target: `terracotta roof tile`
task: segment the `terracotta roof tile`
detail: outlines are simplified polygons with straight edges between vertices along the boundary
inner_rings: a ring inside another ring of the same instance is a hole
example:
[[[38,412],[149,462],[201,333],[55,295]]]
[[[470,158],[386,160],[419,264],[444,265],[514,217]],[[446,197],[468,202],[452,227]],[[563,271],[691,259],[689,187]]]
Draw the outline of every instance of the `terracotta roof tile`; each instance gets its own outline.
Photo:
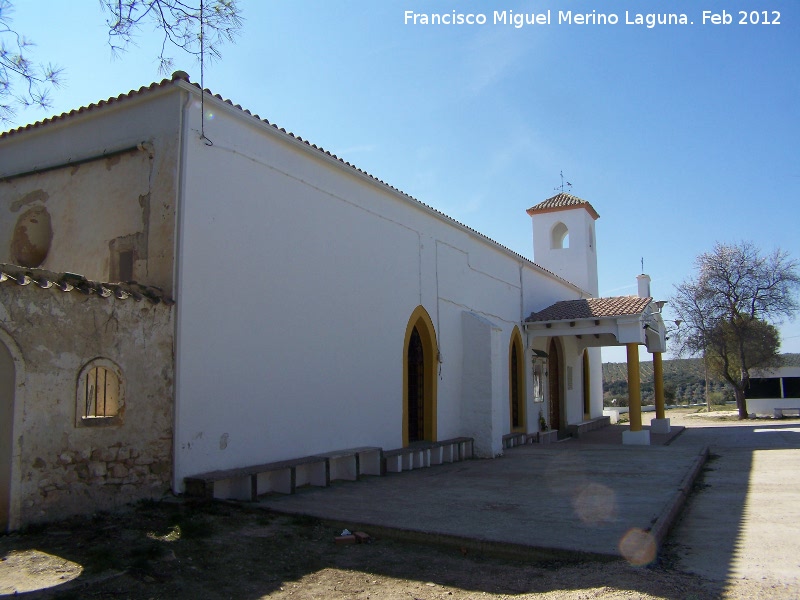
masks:
[[[132,90],[127,93],[91,104],[87,106],[76,109],[30,124],[6,131],[0,133],[0,140],[34,129],[36,129],[55,122],[64,120],[70,117],[98,109],[102,107],[140,95],[152,90],[166,87],[176,80],[183,79],[188,80],[182,72],[175,72],[171,79],[164,79],[160,82],[155,82],[147,86],[140,87],[138,90]]]
[[[69,273],[56,273],[41,269],[33,269],[7,264],[0,264],[0,283],[15,283],[21,286],[33,284],[42,289],[49,289],[54,287],[64,292],[76,291],[88,295],[93,294],[102,298],[114,297],[120,300],[129,299],[140,301],[146,299],[155,304],[162,303],[169,306],[174,304],[174,300],[168,296],[159,288],[140,284],[136,282],[114,283],[91,281],[80,275]]]
[[[540,322],[570,320],[592,319],[630,315],[638,315],[643,312],[652,299],[648,297],[644,298],[637,296],[620,296],[604,298],[593,298],[577,300],[560,301],[538,312],[533,313],[524,321],[529,322]]]
[[[582,199],[572,195],[562,192],[528,209],[527,212],[530,216],[537,213],[554,212],[579,207],[584,207],[592,216],[595,219],[599,218],[598,214],[588,201]]]

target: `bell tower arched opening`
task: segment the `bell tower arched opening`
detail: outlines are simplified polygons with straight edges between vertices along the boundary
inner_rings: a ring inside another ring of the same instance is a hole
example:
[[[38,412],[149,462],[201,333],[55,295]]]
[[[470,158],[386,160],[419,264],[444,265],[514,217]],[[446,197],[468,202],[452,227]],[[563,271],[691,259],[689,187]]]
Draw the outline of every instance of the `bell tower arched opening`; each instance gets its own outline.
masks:
[[[569,248],[569,230],[563,222],[558,222],[553,227],[551,234],[551,249],[564,249]]]

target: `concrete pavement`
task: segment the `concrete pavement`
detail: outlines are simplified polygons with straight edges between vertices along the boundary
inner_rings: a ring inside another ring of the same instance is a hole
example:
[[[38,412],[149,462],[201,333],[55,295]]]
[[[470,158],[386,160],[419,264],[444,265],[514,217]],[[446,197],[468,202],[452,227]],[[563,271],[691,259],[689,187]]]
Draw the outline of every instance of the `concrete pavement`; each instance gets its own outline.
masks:
[[[642,565],[655,558],[657,546],[666,538],[667,550],[680,570],[697,574],[717,584],[722,591],[733,579],[751,579],[800,592],[800,420],[711,422],[673,416],[673,424],[687,428],[672,440],[654,439],[669,445],[622,446],[617,440],[625,426],[613,426],[581,438],[550,445],[516,447],[494,460],[475,460],[380,477],[369,477],[359,482],[337,482],[328,489],[308,488],[292,496],[272,496],[262,500],[263,506],[280,512],[313,516],[352,529],[362,529],[372,534],[442,542],[519,557],[594,558],[623,558]],[[698,475],[703,476],[685,507],[684,502]],[[706,464],[704,452],[710,447],[711,458]]]
[[[505,456],[489,460],[473,460],[378,477],[368,477],[358,482],[336,482],[329,488],[309,488],[290,496],[269,496],[260,502],[266,507],[284,513],[308,515],[372,533],[421,538],[505,554],[568,557],[587,555],[615,559],[622,554],[633,562],[646,563],[655,558],[656,550],[704,461],[703,449],[665,446],[636,447],[607,442],[621,436],[621,425],[582,436],[580,442],[566,441],[554,444],[522,446],[507,450]]]
[[[704,472],[700,488],[692,497],[670,535],[670,543],[681,569],[722,584],[740,579],[756,580],[766,584],[794,587],[800,598],[800,420],[775,420],[711,423],[707,421],[690,422],[685,433],[673,445],[686,449],[709,444],[712,456]]]

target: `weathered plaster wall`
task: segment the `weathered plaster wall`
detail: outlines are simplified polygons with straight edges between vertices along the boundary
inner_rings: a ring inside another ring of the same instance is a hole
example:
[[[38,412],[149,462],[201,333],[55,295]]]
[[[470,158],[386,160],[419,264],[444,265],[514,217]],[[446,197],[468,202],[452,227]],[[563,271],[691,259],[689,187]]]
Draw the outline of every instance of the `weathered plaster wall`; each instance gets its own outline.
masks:
[[[13,461],[12,444],[14,417],[14,401],[16,376],[13,358],[2,339],[0,339],[0,533],[4,532],[9,524],[11,500],[12,462]]]
[[[114,258],[118,252],[132,251],[134,260],[133,278],[141,283],[159,287],[171,295],[173,290],[175,217],[181,113],[185,94],[175,89],[149,93],[147,99],[136,97],[7,137],[0,141],[0,262],[19,264],[19,250],[24,249],[27,236],[18,234],[21,228],[32,232],[29,210],[40,228],[42,219],[50,219],[51,243],[41,268],[59,272],[74,272],[96,281],[119,281]],[[33,232],[44,238],[47,233]]]
[[[63,292],[55,288],[41,289],[34,282],[24,287],[9,280],[0,284],[0,327],[4,336],[12,338],[24,362],[24,382],[16,388],[14,428],[12,442],[12,489],[16,489],[12,510],[11,527],[114,507],[137,499],[159,497],[169,488],[171,462],[173,375],[173,308],[163,304],[84,295],[77,291]],[[76,423],[78,375],[84,365],[99,356],[115,362],[122,370],[126,393],[122,424],[114,426],[78,427]]]
[[[146,151],[135,150],[121,155],[0,182],[0,210],[4,211],[0,224],[0,261],[28,267],[38,267],[57,272],[74,272],[96,281],[117,281],[115,259],[122,245],[134,253],[134,278],[146,283],[146,264],[148,253],[152,159]],[[31,211],[37,211],[49,220],[51,232],[49,247],[39,263],[27,264],[19,256],[26,248],[19,241],[27,239],[21,219]]]

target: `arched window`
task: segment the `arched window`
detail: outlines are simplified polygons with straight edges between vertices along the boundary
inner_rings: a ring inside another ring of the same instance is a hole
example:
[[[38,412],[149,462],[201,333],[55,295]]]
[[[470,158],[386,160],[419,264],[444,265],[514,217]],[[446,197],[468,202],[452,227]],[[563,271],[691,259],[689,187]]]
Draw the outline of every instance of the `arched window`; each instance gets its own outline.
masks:
[[[563,222],[558,222],[553,228],[551,234],[551,249],[560,249],[569,248],[569,231],[567,227]]]
[[[110,360],[99,358],[88,362],[80,372],[77,384],[76,415],[76,426],[114,425],[121,424],[124,411],[124,384],[120,368]]]

